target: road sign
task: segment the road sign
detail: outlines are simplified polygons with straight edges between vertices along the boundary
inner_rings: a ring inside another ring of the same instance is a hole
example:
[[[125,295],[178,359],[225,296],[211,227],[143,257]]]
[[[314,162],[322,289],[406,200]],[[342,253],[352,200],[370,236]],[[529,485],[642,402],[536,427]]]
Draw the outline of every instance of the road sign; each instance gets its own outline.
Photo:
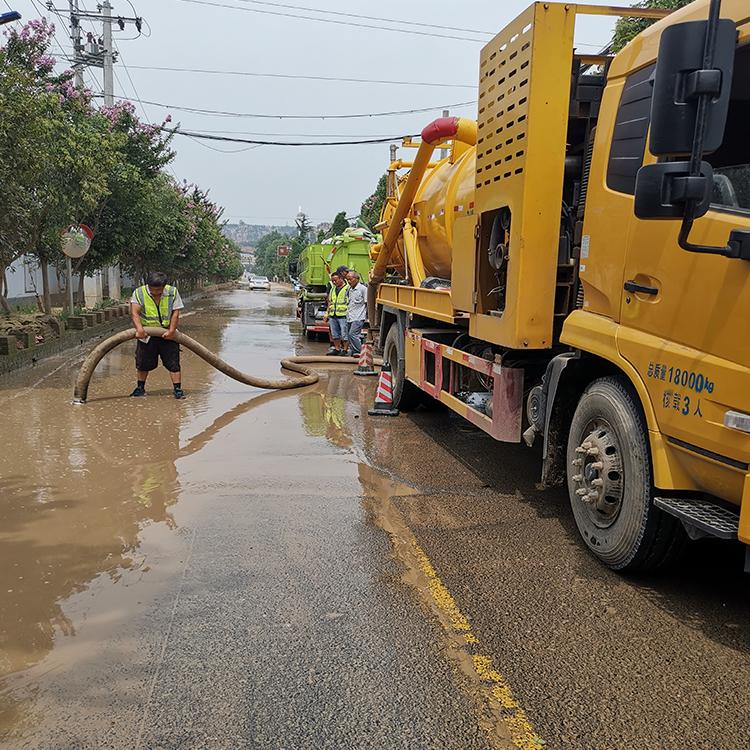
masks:
[[[68,305],[71,315],[74,309],[74,302],[71,258],[76,259],[83,257],[90,248],[94,234],[92,229],[83,224],[70,226],[62,236],[61,248],[66,257],[66,280],[68,299]]]
[[[82,257],[89,251],[94,232],[85,224],[70,226],[62,236],[62,252],[70,258],[77,259]]]
[[[277,257],[286,257],[290,255],[291,251],[291,246],[287,245],[277,245]]]

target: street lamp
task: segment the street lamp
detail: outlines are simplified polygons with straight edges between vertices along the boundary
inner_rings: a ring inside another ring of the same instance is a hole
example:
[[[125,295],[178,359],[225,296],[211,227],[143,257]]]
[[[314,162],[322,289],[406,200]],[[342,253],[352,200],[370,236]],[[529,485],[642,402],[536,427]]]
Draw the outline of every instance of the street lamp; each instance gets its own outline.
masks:
[[[0,14],[0,25],[2,25],[16,21],[21,19],[21,13],[17,11],[11,11],[9,12],[5,12]]]

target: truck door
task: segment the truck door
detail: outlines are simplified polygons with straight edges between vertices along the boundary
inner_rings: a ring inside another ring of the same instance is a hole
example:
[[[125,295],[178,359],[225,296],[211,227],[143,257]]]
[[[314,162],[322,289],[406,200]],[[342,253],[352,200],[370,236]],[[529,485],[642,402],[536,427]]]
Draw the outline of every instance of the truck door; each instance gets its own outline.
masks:
[[[748,461],[750,437],[722,426],[728,408],[750,413],[750,262],[718,256],[689,253],[677,245],[679,221],[644,221],[632,218],[624,271],[618,344],[621,354],[637,368],[651,396],[661,431],[688,450],[698,449],[740,462]],[[715,169],[712,209],[692,228],[691,241],[709,245],[725,245],[733,228],[750,228],[750,140],[745,129],[750,118],[750,45],[738,48],[728,122],[722,147],[707,158]]]

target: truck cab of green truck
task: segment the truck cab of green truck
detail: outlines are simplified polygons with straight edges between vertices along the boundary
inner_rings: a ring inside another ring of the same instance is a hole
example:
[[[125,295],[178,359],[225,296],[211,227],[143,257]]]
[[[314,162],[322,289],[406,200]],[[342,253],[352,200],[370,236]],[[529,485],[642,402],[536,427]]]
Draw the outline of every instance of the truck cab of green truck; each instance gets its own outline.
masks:
[[[353,229],[324,242],[310,244],[303,251],[298,262],[299,280],[301,287],[298,299],[297,315],[300,319],[304,334],[311,339],[318,334],[328,334],[328,324],[324,320],[326,313],[327,295],[330,284],[330,274],[342,265],[359,273],[362,279],[366,281],[372,264],[369,254],[373,237],[365,230]]]

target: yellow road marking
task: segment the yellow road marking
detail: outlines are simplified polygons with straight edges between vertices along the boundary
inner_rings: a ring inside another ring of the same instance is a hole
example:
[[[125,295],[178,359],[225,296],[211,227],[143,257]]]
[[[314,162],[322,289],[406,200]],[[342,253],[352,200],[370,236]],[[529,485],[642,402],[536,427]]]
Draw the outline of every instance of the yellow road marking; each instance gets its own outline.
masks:
[[[440,579],[428,558],[415,539],[411,539],[413,551],[419,562],[420,569],[428,579],[428,587],[436,605],[444,611],[450,622],[452,629],[458,634],[463,635],[467,644],[475,644],[479,641],[472,632],[468,619],[462,614],[451,594]]]
[[[524,711],[514,698],[510,686],[500,672],[493,667],[491,657],[472,652],[471,659],[476,674],[489,691],[494,703],[498,704],[501,709],[501,720],[508,730],[513,745],[521,750],[539,750],[544,744],[534,730]],[[454,634],[462,638],[467,645],[477,646],[481,643],[472,630],[468,619],[460,610],[455,600],[440,578],[426,554],[412,535],[411,546],[421,571],[428,580],[428,589],[435,606],[442,610]]]
[[[360,463],[359,471],[362,484],[372,490],[369,500],[376,522],[390,535],[397,555],[407,568],[405,579],[422,595],[435,613],[449,638],[450,644],[449,652],[455,659],[459,669],[468,679],[471,693],[479,705],[481,723],[498,749],[540,750],[546,744],[535,731],[525,712],[517,702],[506,679],[494,666],[490,657],[480,652],[480,642],[468,619],[463,613],[391,499],[396,494],[416,494],[410,487],[400,486],[370,467]]]

